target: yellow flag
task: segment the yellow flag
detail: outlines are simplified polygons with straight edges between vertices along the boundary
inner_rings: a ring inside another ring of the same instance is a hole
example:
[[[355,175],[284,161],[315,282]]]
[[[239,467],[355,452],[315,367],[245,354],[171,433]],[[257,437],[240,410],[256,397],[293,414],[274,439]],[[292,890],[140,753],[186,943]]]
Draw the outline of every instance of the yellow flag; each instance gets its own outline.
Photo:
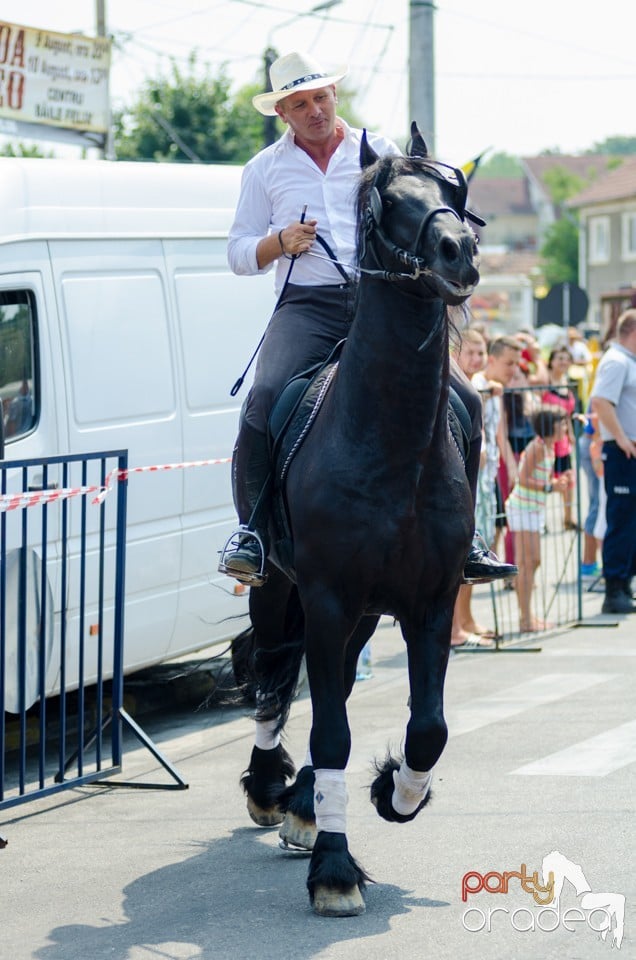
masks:
[[[485,155],[491,148],[487,148],[475,158],[464,164],[461,168],[466,177],[469,182],[476,172],[481,161]]]

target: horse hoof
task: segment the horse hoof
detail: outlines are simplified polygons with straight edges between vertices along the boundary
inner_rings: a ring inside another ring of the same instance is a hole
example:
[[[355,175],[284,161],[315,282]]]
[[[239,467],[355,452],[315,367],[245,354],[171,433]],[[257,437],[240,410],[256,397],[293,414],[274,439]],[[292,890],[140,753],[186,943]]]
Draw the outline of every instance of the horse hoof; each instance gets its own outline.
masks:
[[[289,843],[284,839],[279,839],[278,847],[287,854],[291,855],[293,857],[305,857],[310,856],[312,851],[302,847],[295,846]]]
[[[256,804],[248,796],[247,801],[247,808],[249,815],[253,822],[259,826],[267,827],[271,826],[275,826],[283,822],[283,815],[278,806],[275,805],[268,809],[264,809]]]
[[[287,812],[279,832],[281,840],[281,849],[294,848],[309,852],[313,850],[317,834],[315,822],[308,822],[301,819],[289,811]]]
[[[316,914],[327,917],[341,917],[358,916],[365,912],[365,904],[358,886],[354,886],[346,891],[335,890],[322,886],[317,886],[314,891],[313,908]]]

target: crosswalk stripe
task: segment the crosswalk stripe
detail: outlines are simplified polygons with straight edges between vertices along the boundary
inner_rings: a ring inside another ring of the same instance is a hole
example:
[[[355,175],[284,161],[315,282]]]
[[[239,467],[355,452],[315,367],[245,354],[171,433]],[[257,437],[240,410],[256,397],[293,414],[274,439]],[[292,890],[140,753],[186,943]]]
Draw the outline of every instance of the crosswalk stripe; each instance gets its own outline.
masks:
[[[607,673],[581,673],[568,674],[548,674],[502,690],[487,696],[475,699],[455,707],[449,706],[446,712],[450,736],[453,737],[472,732],[490,724],[504,720],[541,705],[556,701],[600,683],[615,679],[616,675]]]
[[[529,775],[575,776],[601,777],[636,761],[636,721],[631,721],[609,730],[514,770],[512,774]]]
[[[636,657],[636,649],[609,649],[605,647],[600,647],[594,650],[577,650],[576,655],[577,660],[583,657],[596,657],[604,659],[608,657]],[[572,649],[552,649],[548,650],[544,649],[542,652],[542,657],[565,657],[572,658]]]

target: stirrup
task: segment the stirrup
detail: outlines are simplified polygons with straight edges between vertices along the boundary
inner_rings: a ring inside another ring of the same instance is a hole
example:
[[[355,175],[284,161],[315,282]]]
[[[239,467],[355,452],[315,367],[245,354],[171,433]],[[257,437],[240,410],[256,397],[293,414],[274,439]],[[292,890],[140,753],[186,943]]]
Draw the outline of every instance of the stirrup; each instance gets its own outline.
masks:
[[[237,580],[242,584],[255,587],[263,585],[267,579],[267,573],[265,572],[266,552],[263,541],[259,533],[245,525],[240,525],[237,530],[232,532],[220,552],[220,558],[218,566],[218,571]],[[242,572],[227,566],[226,561],[228,553],[233,553],[240,547],[242,538],[247,535],[258,542],[261,554],[261,563],[260,570],[254,573]]]

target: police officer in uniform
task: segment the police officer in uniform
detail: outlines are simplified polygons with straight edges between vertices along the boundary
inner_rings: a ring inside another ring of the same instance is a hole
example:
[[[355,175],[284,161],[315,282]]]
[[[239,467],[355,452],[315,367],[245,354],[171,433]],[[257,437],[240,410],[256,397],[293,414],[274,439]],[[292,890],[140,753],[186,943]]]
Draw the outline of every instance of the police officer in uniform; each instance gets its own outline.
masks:
[[[592,406],[598,417],[603,445],[604,478],[607,501],[606,513],[607,527],[603,543],[603,567],[606,589],[602,612],[615,614],[636,612],[631,590],[631,581],[636,569],[636,308],[624,312],[617,321],[616,338],[600,360],[592,393]]]

